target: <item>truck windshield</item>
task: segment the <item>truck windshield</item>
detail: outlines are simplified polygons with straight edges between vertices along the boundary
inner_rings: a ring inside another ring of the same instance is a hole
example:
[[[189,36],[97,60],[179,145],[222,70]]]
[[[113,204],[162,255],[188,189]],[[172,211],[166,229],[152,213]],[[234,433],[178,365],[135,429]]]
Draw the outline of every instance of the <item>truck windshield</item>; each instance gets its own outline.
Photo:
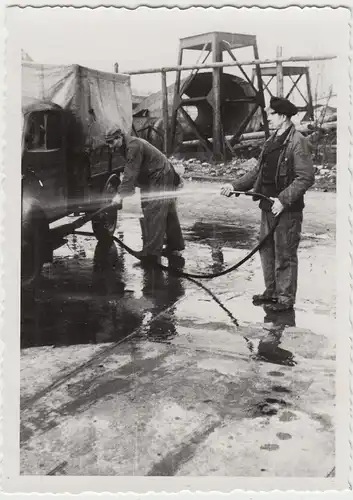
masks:
[[[25,134],[25,144],[28,151],[43,151],[60,149],[62,144],[62,136],[61,117],[59,113],[51,111],[46,111],[44,112],[33,112],[29,117]]]

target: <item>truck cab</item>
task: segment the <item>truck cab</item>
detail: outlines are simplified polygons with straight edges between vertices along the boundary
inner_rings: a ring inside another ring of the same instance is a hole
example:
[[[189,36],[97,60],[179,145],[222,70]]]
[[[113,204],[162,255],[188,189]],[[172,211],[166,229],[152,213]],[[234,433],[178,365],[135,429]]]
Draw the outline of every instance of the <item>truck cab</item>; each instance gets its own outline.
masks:
[[[60,107],[51,103],[37,102],[23,108],[22,160],[23,197],[27,203],[35,202],[40,204],[41,208],[44,212],[49,223],[66,215],[68,207],[68,194],[69,190],[68,183],[66,137],[64,114]]]
[[[53,239],[54,230],[50,229],[50,224],[71,214],[92,213],[111,201],[115,194],[120,183],[120,174],[123,169],[123,162],[116,161],[108,147],[104,144],[96,148],[73,147],[72,144],[77,144],[77,137],[71,137],[79,131],[72,113],[51,102],[35,100],[29,103],[24,102],[22,112],[22,262],[22,284],[32,284],[39,274],[44,263],[52,260],[53,252],[60,244]],[[98,239],[111,237],[115,230],[117,222],[117,212],[91,220],[93,231]]]

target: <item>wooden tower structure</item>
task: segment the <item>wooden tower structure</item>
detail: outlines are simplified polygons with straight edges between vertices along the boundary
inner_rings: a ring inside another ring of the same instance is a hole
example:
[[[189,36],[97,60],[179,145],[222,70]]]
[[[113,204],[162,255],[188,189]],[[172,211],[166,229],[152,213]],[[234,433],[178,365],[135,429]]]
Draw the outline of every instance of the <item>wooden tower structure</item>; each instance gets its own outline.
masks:
[[[247,84],[251,86],[251,95],[230,98],[221,91],[222,83],[223,67],[212,68],[212,86],[207,95],[194,96],[190,98],[185,98],[188,88],[192,83],[198,73],[199,69],[193,69],[189,77],[181,84],[181,70],[177,71],[175,85],[171,121],[171,132],[168,150],[173,153],[175,135],[178,113],[180,113],[204,148],[217,160],[223,158],[227,150],[232,153],[232,146],[243,133],[257,110],[261,108],[263,124],[266,136],[268,136],[268,125],[263,90],[262,73],[259,64],[255,64],[254,72],[257,79],[249,78],[239,62],[238,67]],[[228,53],[234,62],[238,62],[234,52],[238,48],[252,47],[254,59],[259,60],[257,43],[254,35],[223,32],[211,32],[180,39],[177,65],[182,67],[185,51],[192,50],[200,52],[197,64],[204,64],[211,54],[213,63],[223,63],[223,53]],[[242,103],[249,103],[249,111],[232,133],[232,139],[227,141],[222,126],[222,113],[228,103]],[[194,105],[205,99],[212,108],[212,143],[199,129],[197,125],[185,109],[186,106]]]
[[[269,66],[260,68],[263,80],[263,88],[265,93],[271,97],[274,96],[270,89],[271,82],[275,79],[277,83],[276,88],[276,95],[279,97],[284,97],[290,99],[294,92],[298,92],[305,103],[303,106],[297,106],[299,111],[305,111],[308,118],[314,121],[314,111],[311,87],[310,73],[308,66],[283,66],[283,63],[279,63],[275,66]],[[298,84],[304,76],[306,83],[306,95],[304,95]],[[289,79],[291,83],[291,87],[287,93],[284,92],[284,79]],[[282,52],[281,47],[278,47],[277,52],[277,57],[282,57]],[[256,77],[256,73],[253,69],[252,76],[252,81],[255,81]]]

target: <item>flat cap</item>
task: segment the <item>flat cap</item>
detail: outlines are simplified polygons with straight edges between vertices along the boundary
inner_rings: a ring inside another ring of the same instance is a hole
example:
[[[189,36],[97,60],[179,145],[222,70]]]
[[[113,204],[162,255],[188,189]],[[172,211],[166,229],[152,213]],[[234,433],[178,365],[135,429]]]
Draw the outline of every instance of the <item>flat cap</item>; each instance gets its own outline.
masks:
[[[110,141],[118,138],[122,136],[123,134],[122,130],[120,128],[116,127],[114,127],[105,135],[105,139],[106,141]]]
[[[270,107],[277,113],[290,117],[295,115],[299,112],[298,111],[297,107],[287,99],[286,98],[276,97],[271,97],[270,103]]]

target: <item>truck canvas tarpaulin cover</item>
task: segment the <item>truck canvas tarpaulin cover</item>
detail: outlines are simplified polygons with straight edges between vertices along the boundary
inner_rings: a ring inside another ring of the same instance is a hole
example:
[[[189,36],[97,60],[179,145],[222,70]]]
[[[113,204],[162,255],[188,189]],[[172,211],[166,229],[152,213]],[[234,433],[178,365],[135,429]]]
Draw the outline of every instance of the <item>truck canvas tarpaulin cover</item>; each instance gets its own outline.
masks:
[[[71,110],[81,128],[80,139],[76,136],[79,143],[75,143],[75,147],[89,146],[93,147],[102,145],[106,133],[113,127],[118,127],[128,134],[131,130],[132,124],[132,98],[130,82],[130,76],[122,74],[108,73],[94,70],[77,65],[62,66],[33,63],[33,62],[22,61],[22,101],[23,107],[42,101],[54,103],[67,110]]]

